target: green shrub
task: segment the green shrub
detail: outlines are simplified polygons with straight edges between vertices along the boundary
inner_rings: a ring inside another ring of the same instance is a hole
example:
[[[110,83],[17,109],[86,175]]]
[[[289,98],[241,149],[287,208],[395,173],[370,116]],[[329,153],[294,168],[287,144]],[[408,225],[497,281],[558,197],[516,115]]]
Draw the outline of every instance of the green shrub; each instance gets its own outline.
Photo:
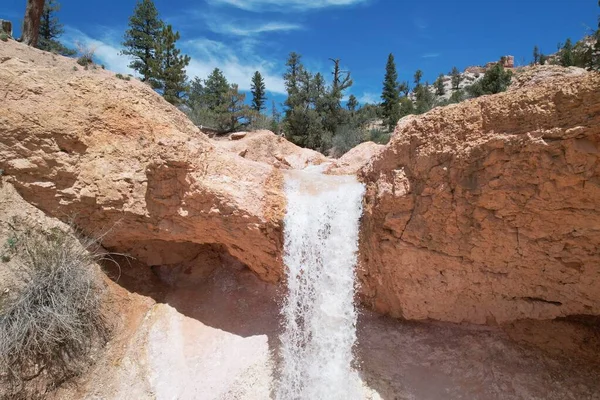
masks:
[[[94,62],[91,56],[87,55],[82,55],[82,56],[78,58],[77,63],[82,66],[86,67]]]
[[[350,125],[343,125],[338,127],[335,134],[332,139],[331,143],[333,147],[331,152],[333,157],[339,157],[366,140],[366,132],[359,127]]]
[[[9,37],[9,35],[8,34],[4,32],[0,32],[0,40],[4,41],[4,42],[8,41]]]
[[[482,78],[478,81],[466,88],[468,94],[472,97],[478,97],[482,95],[495,94],[506,91],[511,82],[513,72],[505,70],[501,64],[496,64],[487,70]]]
[[[369,131],[369,140],[375,143],[380,144],[387,144],[389,141],[391,137],[391,133],[384,131],[380,129],[373,129]]]
[[[103,346],[109,337],[110,329],[103,305],[106,289],[100,270],[96,263],[99,259],[98,253],[85,249],[97,246],[93,241],[79,241],[60,229],[42,231],[27,227],[7,245],[17,266],[15,271],[23,286],[19,291],[17,299],[4,306],[0,315],[0,397],[15,399],[44,398],[52,390],[67,380],[82,373],[91,362],[90,356],[93,349]]]
[[[130,76],[125,76],[120,73],[117,73],[115,76],[119,79],[120,79],[128,81],[130,80]]]

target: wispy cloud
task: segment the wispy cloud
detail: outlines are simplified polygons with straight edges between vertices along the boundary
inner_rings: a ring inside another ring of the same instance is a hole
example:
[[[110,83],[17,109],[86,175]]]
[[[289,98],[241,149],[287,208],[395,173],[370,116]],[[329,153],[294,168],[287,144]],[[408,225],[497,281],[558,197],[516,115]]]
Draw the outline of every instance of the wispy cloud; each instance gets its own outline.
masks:
[[[362,105],[369,103],[370,104],[375,104],[380,102],[381,98],[379,93],[369,92],[365,92],[358,96],[357,95],[358,100],[361,104]]]
[[[302,26],[298,24],[282,22],[268,22],[260,24],[253,23],[249,24],[241,21],[231,22],[222,22],[218,20],[211,19],[208,23],[209,29],[215,33],[238,36],[252,36],[264,33],[279,32],[285,32],[302,29]]]
[[[421,58],[436,58],[442,55],[440,54],[442,53],[427,53],[422,55],[421,54]]]
[[[288,12],[305,11],[330,7],[341,6],[348,6],[366,3],[371,0],[207,0],[209,4],[216,5],[225,5],[234,7],[248,11],[267,11]]]
[[[278,66],[272,61],[267,61],[256,54],[255,47],[258,43],[248,38],[235,43],[235,46],[202,37],[180,43],[181,50],[192,57],[186,72],[190,78],[198,77],[204,79],[216,68],[220,68],[231,83],[237,83],[241,90],[250,90],[252,74],[256,71],[260,71],[263,76],[268,91],[277,94],[285,94],[285,85]],[[127,74],[135,74],[133,70],[129,68],[130,57],[120,54],[122,48],[117,37],[111,35],[95,38],[75,28],[67,26],[63,38],[64,43],[73,48],[76,42],[95,48],[95,57],[111,71]]]
[[[132,60],[127,56],[120,54],[121,46],[117,40],[109,35],[99,38],[93,38],[79,30],[69,26],[65,26],[65,33],[61,39],[68,47],[75,48],[76,44],[80,43],[85,46],[95,49],[95,57],[111,71],[127,74],[134,74],[135,71],[127,67]]]
[[[187,69],[188,76],[204,78],[208,76],[214,68],[220,68],[231,83],[237,83],[241,90],[250,90],[252,75],[258,70],[264,78],[267,91],[278,94],[286,93],[284,82],[282,77],[273,61],[264,60],[253,51],[254,42],[249,42],[244,46],[231,46],[223,42],[202,38],[198,38],[181,43],[182,50],[191,56],[192,60]]]

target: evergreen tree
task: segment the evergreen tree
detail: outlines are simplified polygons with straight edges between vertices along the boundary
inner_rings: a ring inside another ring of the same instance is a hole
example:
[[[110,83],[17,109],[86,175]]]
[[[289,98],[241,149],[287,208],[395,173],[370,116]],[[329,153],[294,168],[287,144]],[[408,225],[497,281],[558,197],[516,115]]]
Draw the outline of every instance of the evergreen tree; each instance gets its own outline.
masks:
[[[483,78],[467,88],[469,94],[473,97],[477,97],[483,95],[500,93],[506,90],[510,84],[512,77],[512,72],[509,70],[505,70],[501,63],[497,63],[486,71]]]
[[[251,86],[252,100],[252,104],[251,108],[257,112],[261,112],[265,108],[266,96],[266,90],[264,80],[262,76],[259,71],[256,71],[253,76]]]
[[[141,74],[141,81],[146,82],[153,78],[153,70],[155,70],[156,56],[156,45],[160,42],[163,25],[162,21],[158,18],[158,12],[152,0],[138,0],[133,13],[129,20],[129,29],[125,32],[123,45],[125,49],[120,54],[131,56],[133,60],[128,66]]]
[[[230,86],[222,71],[216,67],[204,82],[204,103],[207,109],[211,111],[219,111],[227,101],[227,96],[230,89]]]
[[[444,75],[442,74],[440,74],[437,79],[434,85],[435,87],[436,95],[438,96],[442,96],[445,94],[444,79]]]
[[[533,51],[533,62],[534,66],[536,63],[537,65],[540,60],[540,54],[539,49],[537,45],[535,45]]]
[[[167,25],[162,30],[156,45],[155,56],[156,58],[152,65],[152,75],[151,82],[154,88],[159,90],[167,101],[175,105],[181,104],[188,91],[187,77],[185,69],[188,65],[190,61],[190,57],[186,55],[181,55],[181,51],[175,45],[180,38],[179,32],[173,32],[172,25]]]
[[[418,85],[416,89],[416,93],[415,94],[416,100],[414,105],[416,114],[422,114],[430,110],[433,106],[435,102],[434,96],[429,87],[429,82],[424,85]]]
[[[54,52],[66,56],[72,56],[76,54],[76,50],[67,48],[57,40],[64,32],[63,24],[59,22],[58,18],[56,14],[60,9],[60,4],[55,0],[47,0],[44,5],[40,20],[39,33],[37,47],[42,50]]]
[[[453,90],[459,90],[460,84],[462,80],[462,77],[459,71],[456,67],[453,67],[451,73],[450,72],[451,78],[451,82]]]
[[[574,66],[574,61],[573,46],[570,38],[568,38],[560,51],[560,64],[564,67]]]
[[[249,107],[244,104],[245,98],[245,94],[239,92],[238,85],[233,83],[228,89],[226,93],[225,102],[220,107],[217,114],[218,118],[217,128],[222,132],[228,133],[237,131],[246,126],[248,121]]]
[[[393,130],[399,119],[400,115],[398,74],[397,74],[395,62],[393,54],[390,53],[386,65],[386,73],[384,78],[382,96],[382,112],[385,123],[390,131]]]
[[[351,94],[346,104],[349,111],[354,112],[358,109],[359,104],[357,98],[352,94]]]
[[[545,65],[547,61],[547,56],[542,53],[541,52],[539,59],[540,66],[541,65]]]
[[[420,85],[420,81],[422,77],[423,72],[419,69],[415,72],[414,76],[415,90],[415,92]]]

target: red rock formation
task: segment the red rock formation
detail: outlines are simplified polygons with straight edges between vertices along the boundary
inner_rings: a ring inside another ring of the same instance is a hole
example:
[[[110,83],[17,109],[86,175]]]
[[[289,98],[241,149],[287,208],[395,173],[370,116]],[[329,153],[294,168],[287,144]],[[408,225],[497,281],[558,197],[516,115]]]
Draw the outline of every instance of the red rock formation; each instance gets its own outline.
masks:
[[[435,109],[422,116],[409,116],[400,121],[390,144],[361,173],[368,187],[363,229],[361,282],[364,300],[378,311],[405,318],[490,323],[526,318],[552,318],[574,314],[600,314],[600,97],[600,74],[586,74],[573,76],[560,76],[540,82],[535,86]]]

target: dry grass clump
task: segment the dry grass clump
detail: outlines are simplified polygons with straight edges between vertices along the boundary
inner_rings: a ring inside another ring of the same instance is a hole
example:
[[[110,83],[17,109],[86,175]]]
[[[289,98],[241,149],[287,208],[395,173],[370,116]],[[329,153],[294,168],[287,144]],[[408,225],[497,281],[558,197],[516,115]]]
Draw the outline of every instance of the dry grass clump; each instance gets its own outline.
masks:
[[[69,233],[56,228],[45,231],[27,228],[15,235],[9,249],[12,260],[17,262],[19,278],[24,282],[16,301],[3,306],[0,321],[0,398],[40,398],[67,380],[83,372],[90,363],[93,350],[105,345],[110,332],[108,321],[103,310],[106,289],[101,272],[96,263],[100,257],[93,247],[99,247],[94,241],[80,242]]]

